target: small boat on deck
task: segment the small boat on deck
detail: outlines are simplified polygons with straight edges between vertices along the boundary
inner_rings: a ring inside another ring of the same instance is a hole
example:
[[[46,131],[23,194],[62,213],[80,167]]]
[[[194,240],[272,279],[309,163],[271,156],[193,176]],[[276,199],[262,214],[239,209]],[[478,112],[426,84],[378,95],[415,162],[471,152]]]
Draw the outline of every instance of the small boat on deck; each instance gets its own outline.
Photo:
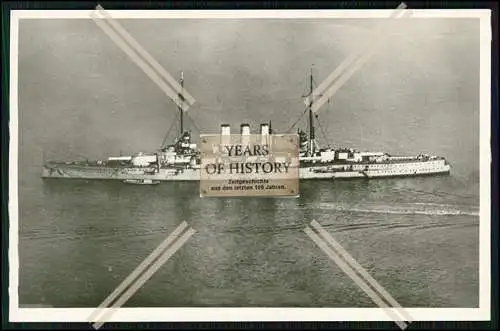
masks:
[[[161,182],[157,180],[145,179],[128,179],[123,181],[123,182],[128,184],[143,185],[153,185],[158,184]]]

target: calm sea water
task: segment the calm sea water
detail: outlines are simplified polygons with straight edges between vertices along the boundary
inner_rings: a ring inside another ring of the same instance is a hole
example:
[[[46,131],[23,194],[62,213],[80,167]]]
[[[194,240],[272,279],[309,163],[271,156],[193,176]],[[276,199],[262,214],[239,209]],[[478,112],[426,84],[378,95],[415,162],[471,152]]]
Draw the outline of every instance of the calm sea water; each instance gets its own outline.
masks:
[[[198,232],[127,302],[126,306],[243,306],[370,307],[376,306],[302,231],[315,218],[404,307],[478,307],[479,192],[479,145],[478,22],[474,20],[412,20],[411,25],[399,27],[390,47],[372,59],[320,113],[322,142],[396,154],[428,153],[446,156],[453,166],[451,176],[393,179],[301,182],[299,198],[243,198],[219,199],[199,198],[198,183],[164,183],[154,186],[133,186],[118,182],[39,179],[43,151],[47,159],[104,158],[109,155],[156,148],[170,125],[176,106],[165,101],[165,95],[89,20],[29,20],[20,24],[19,55],[19,202],[20,305],[43,304],[58,307],[97,307],[141,261],[184,220]],[[159,20],[137,20],[122,23],[169,72],[185,71],[186,86],[198,102],[188,113],[204,130],[217,131],[221,120],[236,127],[244,121],[257,128],[261,120],[271,120],[276,131],[284,131],[303,110],[302,98],[311,61],[319,84],[367,35],[371,25],[363,21],[303,22],[278,21],[170,22]],[[151,30],[170,33],[151,34]]]
[[[38,184],[38,188],[24,194],[22,199],[32,207],[22,210],[20,238],[21,271],[20,278],[20,303],[25,304],[48,304],[58,307],[95,307],[171,232],[185,219],[198,232],[128,301],[127,306],[252,306],[367,307],[374,306],[370,299],[315,245],[302,230],[314,218],[327,229],[362,266],[405,307],[478,307],[478,219],[477,200],[470,192],[470,186],[451,177],[339,182],[302,182],[300,198],[236,198],[220,199],[198,198],[198,183],[165,183],[155,186],[135,186],[114,182],[49,180]]]

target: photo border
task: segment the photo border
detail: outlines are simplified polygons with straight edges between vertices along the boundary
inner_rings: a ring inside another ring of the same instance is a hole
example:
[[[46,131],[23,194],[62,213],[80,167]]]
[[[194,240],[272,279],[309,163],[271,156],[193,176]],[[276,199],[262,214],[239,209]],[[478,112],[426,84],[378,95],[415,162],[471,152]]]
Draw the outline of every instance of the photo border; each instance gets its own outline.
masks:
[[[491,318],[491,259],[491,213],[491,177],[490,169],[492,158],[490,147],[491,131],[491,82],[491,40],[490,11],[481,9],[467,10],[460,9],[448,10],[425,10],[413,9],[413,17],[440,17],[446,11],[446,17],[477,17],[481,20],[480,83],[480,236],[480,257],[479,308],[404,308],[418,321],[485,321]],[[29,10],[29,11],[10,11],[10,118],[9,127],[11,135],[9,150],[9,200],[8,209],[10,217],[9,228],[9,321],[14,322],[84,322],[95,308],[18,308],[18,222],[17,183],[18,159],[17,132],[18,128],[17,107],[17,55],[19,19],[40,18],[54,19],[79,18],[90,19],[91,10],[76,11]],[[134,321],[152,322],[209,321],[335,321],[392,321],[380,308],[120,308],[109,322]],[[249,15],[253,18],[263,18],[278,14],[284,15],[288,18],[310,17],[343,18],[383,17],[387,17],[388,10],[334,10],[296,11],[284,10],[246,11],[238,10],[229,12],[212,10],[208,12],[199,10],[177,11],[134,10],[125,12],[121,10],[106,10],[115,18],[135,18],[142,19],[147,17],[138,17],[142,13],[154,16],[149,18],[176,15],[180,18],[190,17],[203,14],[203,18],[212,18],[217,15],[221,15],[225,18],[234,18]],[[189,318],[179,319],[186,313]],[[148,316],[138,316],[147,311]]]

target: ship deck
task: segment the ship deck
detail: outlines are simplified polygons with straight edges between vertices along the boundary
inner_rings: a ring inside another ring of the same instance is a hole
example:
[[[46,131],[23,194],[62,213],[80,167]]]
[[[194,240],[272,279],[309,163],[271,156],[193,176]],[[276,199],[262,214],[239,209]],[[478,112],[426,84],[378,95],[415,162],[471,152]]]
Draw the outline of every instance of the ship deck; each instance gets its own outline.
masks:
[[[343,166],[366,165],[402,164],[427,162],[443,160],[446,161],[444,157],[436,157],[434,158],[410,159],[386,160],[377,162],[375,161],[355,161],[337,160],[325,162],[319,161],[314,162],[312,161],[300,161],[300,168],[313,167]],[[138,167],[131,164],[125,164],[110,162],[99,163],[95,161],[76,161],[72,162],[50,162],[43,165],[47,168],[61,168],[86,169],[136,169],[140,168],[146,171],[156,169],[156,166],[142,167]],[[162,169],[192,169],[191,165],[188,164],[184,165],[171,165],[167,166],[163,165],[159,167]]]

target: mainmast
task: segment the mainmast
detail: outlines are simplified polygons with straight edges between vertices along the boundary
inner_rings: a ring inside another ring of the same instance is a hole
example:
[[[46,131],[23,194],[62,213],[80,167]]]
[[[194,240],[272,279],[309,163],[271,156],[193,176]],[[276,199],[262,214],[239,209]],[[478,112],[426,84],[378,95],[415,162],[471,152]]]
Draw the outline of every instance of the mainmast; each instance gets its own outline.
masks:
[[[315,145],[314,141],[315,137],[314,126],[314,116],[312,108],[313,102],[313,80],[312,69],[311,67],[310,76],[310,91],[309,96],[310,100],[309,105],[309,147],[308,153],[311,157],[314,154],[315,150]]]
[[[184,92],[184,78],[183,71],[181,71],[181,75],[180,80],[181,91],[178,95],[180,102],[181,105],[183,105],[185,99],[183,94]],[[180,118],[179,133],[179,137],[181,137],[183,135],[184,131],[183,112],[184,112],[182,107],[180,106],[178,106],[179,114]]]

